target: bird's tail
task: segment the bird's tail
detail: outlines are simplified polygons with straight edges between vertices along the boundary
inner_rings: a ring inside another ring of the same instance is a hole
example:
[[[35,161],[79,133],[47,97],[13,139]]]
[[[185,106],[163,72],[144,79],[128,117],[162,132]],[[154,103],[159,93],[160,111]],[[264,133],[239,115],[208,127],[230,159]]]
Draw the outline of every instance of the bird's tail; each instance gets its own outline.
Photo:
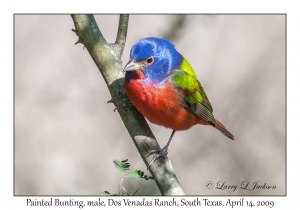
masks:
[[[211,125],[213,126],[229,138],[233,140],[234,140],[234,136],[227,130],[223,124],[216,119],[215,120],[216,124],[215,125]]]

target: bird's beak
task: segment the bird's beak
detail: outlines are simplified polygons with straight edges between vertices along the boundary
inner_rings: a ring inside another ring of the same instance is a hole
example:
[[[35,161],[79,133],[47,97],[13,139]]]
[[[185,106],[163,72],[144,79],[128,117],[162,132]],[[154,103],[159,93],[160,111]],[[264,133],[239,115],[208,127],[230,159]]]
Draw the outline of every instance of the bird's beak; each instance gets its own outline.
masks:
[[[143,70],[144,66],[142,63],[137,62],[133,59],[131,59],[126,65],[124,68],[123,72],[128,71]]]

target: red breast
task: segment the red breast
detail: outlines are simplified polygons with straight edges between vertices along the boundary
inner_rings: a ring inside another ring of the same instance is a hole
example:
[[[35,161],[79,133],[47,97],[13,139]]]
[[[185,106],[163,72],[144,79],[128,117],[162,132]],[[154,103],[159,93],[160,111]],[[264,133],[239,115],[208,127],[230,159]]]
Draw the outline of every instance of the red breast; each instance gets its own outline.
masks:
[[[203,124],[207,124],[206,122],[184,108],[180,103],[180,98],[179,94],[173,85],[171,81],[167,80],[163,85],[158,86],[152,83],[148,84],[143,84],[140,79],[134,79],[130,81],[125,79],[125,85],[126,91],[129,97],[133,103],[140,113],[144,115],[149,121],[155,124],[161,125],[174,130],[184,130],[188,129],[194,125],[198,123]],[[142,77],[142,75],[138,75],[143,73],[138,71],[132,76],[137,77]]]

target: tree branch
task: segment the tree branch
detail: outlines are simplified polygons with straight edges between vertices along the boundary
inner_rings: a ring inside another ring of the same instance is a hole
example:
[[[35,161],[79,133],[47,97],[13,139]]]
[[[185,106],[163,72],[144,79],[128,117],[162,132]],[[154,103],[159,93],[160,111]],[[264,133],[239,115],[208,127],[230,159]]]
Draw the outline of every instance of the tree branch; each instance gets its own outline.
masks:
[[[118,56],[121,57],[126,41],[128,25],[129,19],[129,15],[123,15],[125,14],[121,15],[120,16],[119,23],[118,32],[115,44],[119,46],[120,50],[119,48],[120,55]]]
[[[158,144],[144,117],[138,112],[134,106],[127,106],[125,102],[129,100],[125,92],[124,85],[124,76],[121,63],[121,56],[125,45],[129,16],[127,15],[121,15],[120,17],[119,30],[115,44],[107,43],[99,29],[93,15],[71,15],[76,29],[72,30],[78,35],[79,39],[77,43],[81,43],[85,46],[101,73],[109,89],[112,99],[108,102],[113,102],[117,109],[133,141],[146,165],[152,160],[152,156],[148,157],[149,151],[160,149]],[[166,158],[159,158],[156,162],[152,164],[149,170],[156,182],[163,196],[164,195],[184,195],[184,193],[175,174],[170,161]]]

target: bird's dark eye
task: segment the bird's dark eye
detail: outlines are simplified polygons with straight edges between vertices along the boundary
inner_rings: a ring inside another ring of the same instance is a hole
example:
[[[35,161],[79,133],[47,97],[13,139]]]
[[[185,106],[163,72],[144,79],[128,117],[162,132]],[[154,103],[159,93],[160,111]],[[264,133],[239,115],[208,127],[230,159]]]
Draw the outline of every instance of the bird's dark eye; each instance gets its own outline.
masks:
[[[154,62],[154,57],[152,56],[148,58],[147,57],[146,62],[148,66],[153,64]]]

